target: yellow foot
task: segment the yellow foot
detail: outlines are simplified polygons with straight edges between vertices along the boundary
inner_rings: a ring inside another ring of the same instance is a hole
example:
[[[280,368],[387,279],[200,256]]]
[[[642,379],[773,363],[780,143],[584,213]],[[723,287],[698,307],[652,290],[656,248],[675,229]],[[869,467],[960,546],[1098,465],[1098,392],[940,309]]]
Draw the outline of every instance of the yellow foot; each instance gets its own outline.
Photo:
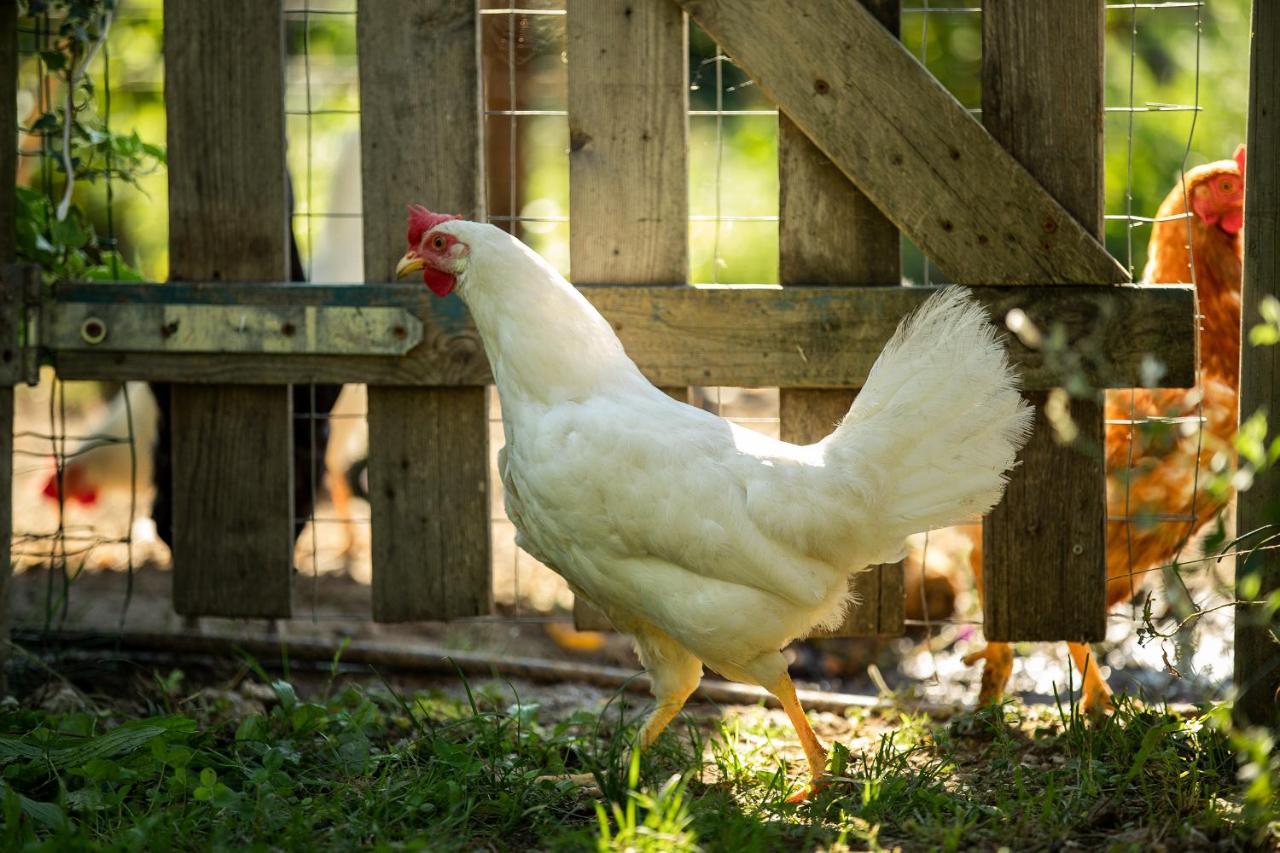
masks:
[[[1086,690],[1081,700],[1080,709],[1083,715],[1093,718],[1105,717],[1114,711],[1114,704],[1110,690],[1105,685],[1100,689]]]
[[[1011,646],[1006,643],[989,643],[982,650],[968,654],[962,659],[965,665],[971,666],[980,661],[984,661],[979,699],[979,705],[999,702],[1003,697],[1012,669],[1013,654]]]
[[[825,788],[827,784],[825,780],[818,779],[814,781],[809,785],[787,798],[786,802],[790,804],[799,804],[808,801],[811,797]]]
[[[588,773],[578,774],[546,775],[536,777],[535,782],[547,782],[556,783],[567,781],[579,787],[587,796],[596,797],[602,796],[602,792],[597,784],[594,774]]]

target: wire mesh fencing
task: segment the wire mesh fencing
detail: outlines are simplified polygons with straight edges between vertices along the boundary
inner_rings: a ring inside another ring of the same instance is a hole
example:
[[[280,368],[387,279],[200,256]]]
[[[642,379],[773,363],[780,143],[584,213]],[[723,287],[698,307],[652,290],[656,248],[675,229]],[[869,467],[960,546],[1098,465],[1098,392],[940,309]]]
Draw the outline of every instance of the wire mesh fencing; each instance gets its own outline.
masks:
[[[1130,592],[1111,612],[1107,646],[1154,666],[1221,680],[1230,635],[1221,628],[1235,602],[1231,586],[1232,530],[1214,522],[1233,483],[1226,452],[1235,426],[1206,415],[1202,394],[1162,397],[1155,408],[1139,391],[1108,393],[1108,436],[1126,433],[1112,476],[1112,535],[1124,536],[1128,554],[1122,577]],[[128,586],[140,564],[165,566],[168,552],[148,525],[155,406],[145,385],[131,383],[105,403],[96,389],[51,377],[21,398],[15,440],[15,559],[19,569],[44,574],[42,620],[47,627],[69,618],[80,573],[122,568]],[[1158,197],[1199,160],[1228,156],[1235,140],[1203,140],[1200,59],[1206,26],[1233,24],[1211,16],[1203,2],[1112,2],[1108,4],[1106,100],[1107,242],[1133,274],[1140,273],[1152,229],[1162,218],[1139,200]],[[517,5],[485,0],[479,8],[489,221],[517,235],[568,275],[570,270],[566,10],[554,0]],[[287,0],[283,9],[286,40],[286,123],[293,194],[291,222],[302,279],[315,283],[363,281],[356,0]],[[690,24],[688,66],[690,282],[720,286],[778,282],[778,110],[707,34]],[[296,521],[297,615],[304,622],[367,623],[370,578],[366,400],[362,386],[295,390],[299,488],[306,494]],[[113,92],[148,140],[162,139],[158,1],[123,0],[85,74],[93,90],[70,110],[94,110],[110,128]],[[51,64],[59,23],[46,16],[23,23],[19,183],[56,200],[64,194],[57,167],[68,144],[41,120],[71,102]],[[902,5],[902,40],[971,113],[981,117],[981,7],[913,0]],[[572,599],[563,580],[514,546],[515,531],[502,509],[501,482],[491,470],[493,571],[498,622],[566,621]],[[133,185],[121,201],[121,180],[108,160],[102,180],[75,190],[101,219],[103,278],[121,278],[118,262],[132,249],[149,277],[164,276],[163,193],[154,192],[144,227],[118,237],[118,219],[140,213]],[[908,620],[927,640],[902,642],[913,675],[937,674],[943,664],[931,650],[966,640],[982,625],[972,585],[960,582],[955,614]],[[691,388],[690,402],[775,437],[780,433],[777,388]],[[1184,454],[1188,501],[1150,505],[1134,489],[1142,482],[1141,449],[1162,441]],[[922,536],[915,550],[921,572],[967,573],[966,547],[951,534]],[[1161,524],[1179,529],[1172,557],[1151,563],[1133,548],[1134,538]],[[901,252],[905,279],[928,286],[947,282],[946,276],[904,238]],[[86,460],[109,458],[113,488],[77,489]],[[1176,79],[1191,81],[1185,103],[1148,96]],[[1045,679],[1062,679],[1065,656],[1022,682],[1044,692]],[[489,431],[494,452],[503,442],[500,402],[491,396]],[[1052,329],[1014,330],[1054,345]],[[1158,573],[1164,580],[1159,591],[1143,580]]]

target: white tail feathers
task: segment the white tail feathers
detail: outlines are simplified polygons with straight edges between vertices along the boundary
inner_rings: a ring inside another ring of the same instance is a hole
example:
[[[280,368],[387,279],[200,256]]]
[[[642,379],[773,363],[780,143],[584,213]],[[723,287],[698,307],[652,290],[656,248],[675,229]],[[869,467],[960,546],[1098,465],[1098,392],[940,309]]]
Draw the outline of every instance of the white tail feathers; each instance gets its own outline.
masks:
[[[1022,398],[1005,347],[984,308],[966,291],[952,286],[932,296],[901,325],[878,358],[848,415],[827,440],[829,458],[869,476],[879,516],[903,536],[931,528],[952,525],[988,511],[1000,500],[1017,452],[1031,435],[1033,410]]]

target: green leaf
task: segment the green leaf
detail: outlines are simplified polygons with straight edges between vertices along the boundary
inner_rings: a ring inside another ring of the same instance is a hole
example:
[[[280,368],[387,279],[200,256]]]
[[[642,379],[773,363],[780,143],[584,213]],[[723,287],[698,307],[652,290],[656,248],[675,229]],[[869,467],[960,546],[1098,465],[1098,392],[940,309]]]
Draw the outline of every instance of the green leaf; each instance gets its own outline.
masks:
[[[1267,420],[1263,413],[1257,412],[1241,424],[1235,442],[1238,452],[1257,469],[1265,466],[1267,452],[1264,444],[1267,431]]]
[[[1280,326],[1269,324],[1258,324],[1249,329],[1249,340],[1252,345],[1257,346],[1269,346],[1280,343]]]
[[[0,737],[0,766],[17,759],[38,760],[45,752],[40,747],[16,738]]]
[[[53,50],[40,51],[40,56],[48,70],[55,72],[60,71],[67,67],[67,58],[63,53]]]
[[[35,801],[0,784],[0,789],[4,792],[6,800],[11,796],[16,796],[22,812],[35,822],[49,829],[59,832],[65,832],[68,828],[68,820],[63,810],[55,803]]]
[[[165,717],[131,721],[76,747],[59,749],[51,751],[49,758],[57,767],[78,767],[96,758],[114,757],[128,754],[147,746],[153,738],[170,733],[189,733],[195,731],[195,723],[192,719],[177,715]]]
[[[292,685],[288,682],[284,680],[276,680],[271,685],[272,689],[275,693],[281,705],[285,710],[289,710],[295,707],[298,703],[298,699],[295,691]]]
[[[1260,313],[1264,320],[1274,325],[1280,325],[1280,299],[1273,295],[1268,294],[1263,297],[1259,307]]]
[[[85,269],[82,277],[86,280],[95,281],[121,281],[144,282],[145,278],[141,273],[127,264],[120,262],[113,266],[108,259],[107,263],[90,266]]]
[[[60,221],[55,220],[51,228],[51,236],[55,244],[71,248],[83,248],[89,241],[90,233],[80,225],[74,216],[70,216]]]
[[[54,112],[46,112],[39,117],[33,124],[30,129],[34,133],[46,133],[56,131],[60,126],[58,115]]]

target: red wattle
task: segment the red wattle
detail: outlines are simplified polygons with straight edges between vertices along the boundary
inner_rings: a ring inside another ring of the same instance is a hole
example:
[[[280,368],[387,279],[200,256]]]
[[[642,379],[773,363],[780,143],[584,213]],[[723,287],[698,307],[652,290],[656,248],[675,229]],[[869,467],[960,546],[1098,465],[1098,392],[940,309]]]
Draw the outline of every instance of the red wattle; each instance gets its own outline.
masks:
[[[1218,226],[1225,232],[1232,235],[1238,234],[1241,230],[1243,226],[1243,212],[1234,210],[1222,215]]]
[[[455,287],[456,279],[453,274],[427,267],[424,272],[424,281],[431,291],[440,297],[447,296]]]

